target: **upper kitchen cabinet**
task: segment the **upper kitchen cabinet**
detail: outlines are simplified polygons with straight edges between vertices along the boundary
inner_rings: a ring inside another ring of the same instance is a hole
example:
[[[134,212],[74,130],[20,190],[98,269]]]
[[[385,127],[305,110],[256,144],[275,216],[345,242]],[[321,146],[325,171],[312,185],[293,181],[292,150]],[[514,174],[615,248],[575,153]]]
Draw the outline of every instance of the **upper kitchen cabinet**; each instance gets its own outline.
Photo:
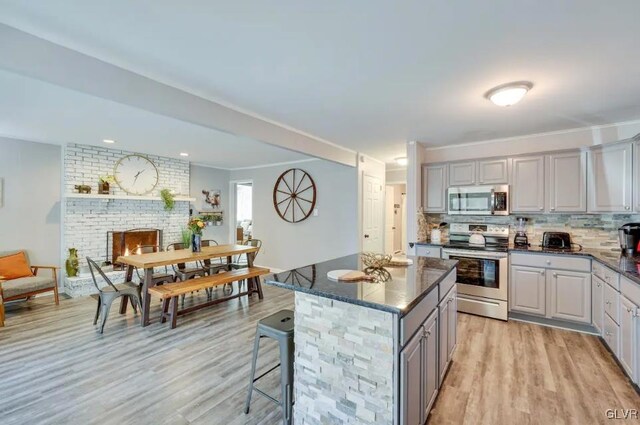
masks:
[[[512,185],[510,189],[511,207],[512,212],[544,212],[544,204],[545,193],[544,162],[544,155],[534,156],[518,157],[512,159]]]
[[[476,184],[476,162],[464,162],[460,163],[449,163],[449,186],[459,186],[472,185]]]
[[[446,208],[447,174],[447,164],[430,164],[422,166],[423,205],[424,212],[446,212]]]
[[[634,180],[635,200],[635,210],[640,212],[640,134],[634,138],[635,142],[633,147],[635,159],[633,167],[634,171]]]
[[[587,188],[586,165],[587,157],[586,152],[578,152],[574,152],[553,154],[548,156],[548,178],[549,184],[548,188],[549,212],[568,213],[574,212],[578,213],[587,211]]]
[[[477,183],[481,185],[500,184],[507,184],[509,180],[509,160],[505,158],[501,159],[483,160],[477,162],[478,176]]]
[[[593,147],[588,153],[588,212],[629,212],[632,207],[632,142]]]

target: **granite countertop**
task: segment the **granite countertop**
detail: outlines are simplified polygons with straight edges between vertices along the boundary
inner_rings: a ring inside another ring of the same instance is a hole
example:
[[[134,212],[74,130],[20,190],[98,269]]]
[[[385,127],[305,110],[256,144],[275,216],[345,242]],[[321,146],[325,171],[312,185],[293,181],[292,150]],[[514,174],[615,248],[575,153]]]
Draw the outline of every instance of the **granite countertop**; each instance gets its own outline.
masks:
[[[415,263],[407,267],[388,267],[384,269],[387,280],[378,282],[339,282],[328,279],[327,272],[334,270],[365,270],[359,253],[319,263],[312,265],[274,274],[265,279],[266,284],[292,290],[320,296],[396,314],[404,316],[428,294],[431,290],[435,288],[450,271],[454,269],[457,261],[434,258],[407,256]]]
[[[441,240],[440,242],[436,243],[432,243],[430,240],[430,238],[426,238],[426,239],[415,242],[416,245],[420,245],[437,246],[443,246],[447,243],[445,241]]]
[[[591,257],[616,272],[621,274],[640,285],[640,256],[628,256],[624,255],[619,251],[600,249],[583,248],[582,250],[574,250],[568,251],[553,249],[543,248],[539,246],[532,246],[527,248],[514,247],[510,247],[509,252],[528,252],[561,255],[570,255]]]

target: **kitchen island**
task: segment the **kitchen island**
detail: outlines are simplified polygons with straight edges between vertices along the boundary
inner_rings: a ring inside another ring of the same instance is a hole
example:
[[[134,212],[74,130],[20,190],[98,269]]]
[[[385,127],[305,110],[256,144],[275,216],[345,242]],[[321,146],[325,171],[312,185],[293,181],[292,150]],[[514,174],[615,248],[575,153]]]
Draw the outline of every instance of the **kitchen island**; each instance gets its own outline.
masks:
[[[294,420],[296,424],[423,424],[427,417],[450,361],[456,342],[456,261],[422,257],[407,257],[414,262],[409,266],[369,270],[363,265],[361,255],[356,254],[276,274],[266,279],[267,284],[295,291],[295,393]],[[328,279],[327,273],[334,270],[364,270],[377,278],[377,282],[340,282]]]

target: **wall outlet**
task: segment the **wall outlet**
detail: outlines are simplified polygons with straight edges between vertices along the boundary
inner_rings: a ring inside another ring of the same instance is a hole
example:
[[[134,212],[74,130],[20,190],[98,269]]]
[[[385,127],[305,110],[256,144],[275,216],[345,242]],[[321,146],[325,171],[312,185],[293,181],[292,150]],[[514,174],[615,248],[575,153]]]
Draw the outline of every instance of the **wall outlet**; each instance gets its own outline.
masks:
[[[313,216],[317,216],[319,215],[318,208],[315,208],[313,212]]]

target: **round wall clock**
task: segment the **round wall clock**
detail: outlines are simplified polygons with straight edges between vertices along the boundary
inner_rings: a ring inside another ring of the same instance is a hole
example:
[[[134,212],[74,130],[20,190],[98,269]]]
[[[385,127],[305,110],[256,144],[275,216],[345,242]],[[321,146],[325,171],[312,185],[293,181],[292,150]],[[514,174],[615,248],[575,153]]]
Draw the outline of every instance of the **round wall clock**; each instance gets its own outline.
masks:
[[[122,190],[130,194],[139,195],[143,195],[152,191],[156,186],[159,180],[157,168],[149,159],[141,155],[133,154],[121,158],[116,164],[114,168],[114,174],[116,182]]]
[[[286,171],[280,175],[276,182],[273,192],[273,200],[274,206],[279,216],[284,220],[291,223],[301,222],[310,216],[315,206],[316,200],[316,187],[314,182],[310,175],[303,170],[295,168]]]

